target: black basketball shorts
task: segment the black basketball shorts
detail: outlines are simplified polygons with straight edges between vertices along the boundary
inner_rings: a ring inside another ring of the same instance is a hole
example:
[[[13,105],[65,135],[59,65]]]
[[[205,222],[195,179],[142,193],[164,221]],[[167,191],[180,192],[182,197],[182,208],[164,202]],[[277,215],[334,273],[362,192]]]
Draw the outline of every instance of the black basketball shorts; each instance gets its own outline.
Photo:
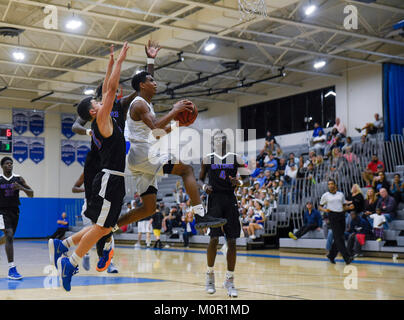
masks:
[[[208,198],[208,215],[217,218],[223,218],[227,219],[227,223],[223,226],[219,228],[211,228],[209,236],[213,237],[217,237],[225,235],[227,239],[235,239],[239,237],[241,230],[237,200],[236,196],[233,194],[226,194],[216,193],[214,194],[210,194]]]
[[[92,194],[90,202],[87,205],[87,209],[84,213],[85,216],[90,219],[93,223],[105,228],[114,227],[120,215],[125,194],[125,185],[124,176],[112,173],[112,171],[104,169],[95,176],[92,187]]]
[[[0,210],[0,230],[9,229],[13,229],[14,233],[15,233],[18,224],[19,218],[19,209],[18,207],[14,207],[6,208],[1,207]]]

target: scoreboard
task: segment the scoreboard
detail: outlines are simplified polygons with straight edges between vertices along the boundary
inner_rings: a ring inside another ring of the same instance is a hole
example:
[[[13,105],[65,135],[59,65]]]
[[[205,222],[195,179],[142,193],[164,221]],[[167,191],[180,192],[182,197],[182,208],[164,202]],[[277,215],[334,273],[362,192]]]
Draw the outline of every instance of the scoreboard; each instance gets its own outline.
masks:
[[[4,153],[11,154],[12,152],[12,140],[13,134],[12,129],[12,125],[0,125],[0,153]]]

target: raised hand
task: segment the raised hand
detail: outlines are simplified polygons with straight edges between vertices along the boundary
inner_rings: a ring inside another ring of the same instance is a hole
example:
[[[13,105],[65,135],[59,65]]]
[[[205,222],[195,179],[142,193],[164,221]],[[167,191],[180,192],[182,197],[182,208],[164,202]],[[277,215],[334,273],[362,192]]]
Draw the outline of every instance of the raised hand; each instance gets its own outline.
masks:
[[[119,56],[118,59],[119,62],[123,62],[126,58],[127,52],[129,48],[128,42],[125,42],[123,46]]]
[[[161,48],[157,42],[150,40],[149,40],[147,45],[145,47],[145,51],[148,58],[152,58],[152,59],[156,58],[156,57],[158,53]]]

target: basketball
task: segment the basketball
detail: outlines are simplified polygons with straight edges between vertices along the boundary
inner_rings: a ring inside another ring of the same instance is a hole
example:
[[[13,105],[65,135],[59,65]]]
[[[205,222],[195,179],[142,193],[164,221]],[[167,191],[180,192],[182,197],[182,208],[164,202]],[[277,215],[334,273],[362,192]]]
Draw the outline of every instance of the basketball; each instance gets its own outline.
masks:
[[[188,111],[184,111],[180,113],[176,116],[174,120],[179,121],[181,127],[182,126],[188,126],[194,123],[198,115],[198,111],[196,106],[193,102],[193,110],[192,112]]]

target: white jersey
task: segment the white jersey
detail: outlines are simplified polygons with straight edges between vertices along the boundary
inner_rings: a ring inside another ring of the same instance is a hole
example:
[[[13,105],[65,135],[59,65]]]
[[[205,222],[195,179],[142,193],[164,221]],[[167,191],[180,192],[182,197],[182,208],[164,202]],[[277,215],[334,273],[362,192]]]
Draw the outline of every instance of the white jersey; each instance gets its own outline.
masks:
[[[156,140],[152,134],[152,130],[141,120],[135,122],[130,116],[130,111],[133,104],[137,101],[144,101],[148,107],[153,116],[155,116],[153,105],[148,103],[146,100],[139,96],[137,96],[131,103],[128,112],[125,129],[127,127],[127,139],[132,143],[142,142],[145,143],[152,143],[156,141]]]

